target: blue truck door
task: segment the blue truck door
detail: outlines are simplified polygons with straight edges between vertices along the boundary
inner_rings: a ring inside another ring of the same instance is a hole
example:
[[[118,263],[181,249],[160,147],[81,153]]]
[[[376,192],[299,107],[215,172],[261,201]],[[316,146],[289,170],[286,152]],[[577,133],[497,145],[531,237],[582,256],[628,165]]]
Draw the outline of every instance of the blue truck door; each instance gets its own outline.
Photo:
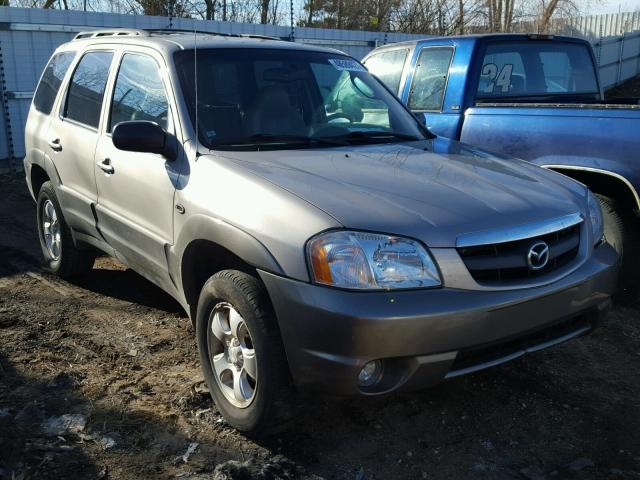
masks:
[[[402,101],[415,113],[424,115],[426,125],[430,131],[437,135],[455,139],[458,134],[461,115],[461,105],[447,106],[445,96],[449,81],[449,74],[456,49],[452,46],[424,46],[416,50],[402,94]]]

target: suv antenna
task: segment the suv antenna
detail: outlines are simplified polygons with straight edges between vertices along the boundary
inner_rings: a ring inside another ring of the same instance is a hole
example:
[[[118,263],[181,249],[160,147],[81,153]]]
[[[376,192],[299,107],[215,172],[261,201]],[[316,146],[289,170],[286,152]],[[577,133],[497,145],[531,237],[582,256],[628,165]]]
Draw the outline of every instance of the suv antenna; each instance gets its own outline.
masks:
[[[195,97],[195,135],[196,157],[197,161],[199,154],[199,150],[198,146],[199,142],[199,131],[198,108],[198,81],[197,58],[197,36],[196,23],[194,19],[193,23],[194,31],[194,75]]]

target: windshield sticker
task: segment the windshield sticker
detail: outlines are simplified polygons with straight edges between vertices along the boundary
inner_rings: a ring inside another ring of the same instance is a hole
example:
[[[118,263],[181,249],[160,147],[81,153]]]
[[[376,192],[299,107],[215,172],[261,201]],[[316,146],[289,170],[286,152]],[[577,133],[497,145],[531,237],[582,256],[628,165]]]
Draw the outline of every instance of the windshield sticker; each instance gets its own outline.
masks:
[[[343,71],[347,71],[366,72],[367,70],[360,64],[356,61],[351,59],[337,59],[328,59],[329,63],[334,66],[338,70]]]
[[[218,135],[217,134],[215,130],[209,130],[205,132],[207,138],[210,139],[214,138]]]
[[[505,64],[499,74],[497,64],[491,63],[483,66],[481,73],[481,82],[483,81],[487,83],[482,87],[482,92],[485,93],[491,94],[495,93],[495,87],[499,87],[502,93],[508,93],[511,88],[513,68],[513,64]]]

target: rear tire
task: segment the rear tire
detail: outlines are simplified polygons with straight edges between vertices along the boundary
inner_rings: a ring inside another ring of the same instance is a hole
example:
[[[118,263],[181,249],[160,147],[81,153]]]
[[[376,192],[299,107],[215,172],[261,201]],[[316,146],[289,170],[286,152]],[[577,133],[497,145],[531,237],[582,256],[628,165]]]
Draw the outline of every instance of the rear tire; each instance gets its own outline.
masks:
[[[42,186],[38,194],[37,203],[37,218],[39,239],[44,258],[44,269],[63,278],[70,278],[84,274],[92,269],[96,255],[94,250],[79,250],[74,243],[71,231],[66,222],[62,210],[51,182],[47,181]]]
[[[636,266],[636,261],[639,254],[640,244],[638,230],[638,221],[631,212],[628,212],[620,208],[616,201],[608,197],[598,194],[597,197],[600,203],[602,209],[605,238],[610,245],[614,248],[621,258],[621,265],[618,290],[619,294],[627,294],[638,288],[637,283],[639,277]]]
[[[257,435],[265,435],[281,429],[285,421],[291,417],[294,401],[288,366],[275,316],[265,289],[258,279],[240,271],[224,270],[210,277],[202,289],[199,300],[196,321],[196,329],[202,372],[216,406],[228,423],[240,431]],[[249,357],[254,361],[249,369]]]

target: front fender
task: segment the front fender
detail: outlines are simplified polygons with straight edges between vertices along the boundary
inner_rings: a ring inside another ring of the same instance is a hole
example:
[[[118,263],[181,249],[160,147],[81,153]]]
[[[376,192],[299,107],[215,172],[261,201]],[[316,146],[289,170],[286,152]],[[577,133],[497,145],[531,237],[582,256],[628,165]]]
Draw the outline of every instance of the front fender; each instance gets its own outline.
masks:
[[[182,227],[176,242],[169,256],[169,262],[173,277],[179,280],[177,284],[182,285],[181,265],[184,253],[191,242],[198,240],[204,240],[212,242],[228,250],[252,266],[279,275],[284,275],[283,269],[265,246],[256,238],[237,227],[217,218],[201,214],[194,214],[188,218]]]

